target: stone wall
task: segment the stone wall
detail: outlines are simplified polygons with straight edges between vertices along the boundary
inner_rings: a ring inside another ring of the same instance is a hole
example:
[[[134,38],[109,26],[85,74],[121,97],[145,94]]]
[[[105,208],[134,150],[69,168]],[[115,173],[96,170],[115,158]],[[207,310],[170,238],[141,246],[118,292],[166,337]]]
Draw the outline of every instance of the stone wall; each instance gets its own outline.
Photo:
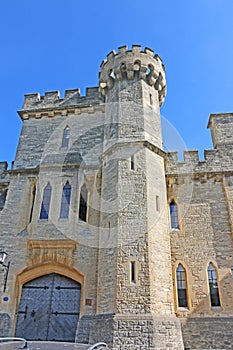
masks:
[[[233,318],[231,317],[201,318],[194,318],[182,319],[181,322],[185,349],[199,349],[214,349],[223,350],[232,349],[232,336]]]
[[[176,317],[172,316],[162,317],[164,316],[140,315],[124,315],[104,314],[106,315],[87,316],[83,316],[79,323],[78,334],[76,341],[85,343],[89,342],[94,343],[101,340],[107,343],[110,349],[115,350],[162,350],[166,349],[179,350],[183,350],[183,342],[181,334],[180,322]]]
[[[183,263],[186,268],[188,289],[189,306],[186,311],[186,315],[190,314],[207,315],[233,315],[233,305],[232,301],[233,293],[233,283],[231,273],[231,268],[233,265],[233,245],[231,228],[229,221],[228,209],[222,179],[218,177],[213,177],[209,179],[201,176],[199,179],[194,179],[192,183],[189,179],[179,179],[175,185],[173,179],[168,179],[169,195],[169,201],[175,197],[178,206],[179,222],[179,229],[174,229],[170,232],[174,282],[175,280],[175,272],[178,262]],[[209,294],[209,290],[207,274],[207,267],[211,261],[216,266],[219,285],[219,289],[221,304],[221,311],[217,308],[211,308]],[[177,314],[183,314],[184,310],[177,308]],[[190,197],[187,196],[190,190],[192,186],[192,192]]]

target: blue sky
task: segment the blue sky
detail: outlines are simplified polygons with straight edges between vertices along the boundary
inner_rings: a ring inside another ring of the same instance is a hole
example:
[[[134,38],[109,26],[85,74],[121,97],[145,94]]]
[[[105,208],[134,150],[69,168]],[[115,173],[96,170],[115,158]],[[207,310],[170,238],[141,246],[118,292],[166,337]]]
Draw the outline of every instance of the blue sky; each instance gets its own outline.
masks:
[[[166,67],[168,93],[161,113],[173,126],[182,137],[188,149],[199,149],[202,158],[203,149],[212,148],[210,133],[206,127],[210,113],[233,112],[233,0],[118,0],[87,1],[73,0],[42,0],[38,1],[26,0],[10,0],[1,2],[0,23],[1,54],[0,59],[0,98],[1,106],[0,115],[1,127],[0,150],[0,161],[6,161],[10,164],[14,157],[22,123],[16,112],[21,109],[24,93],[39,92],[43,95],[45,91],[60,90],[62,97],[64,90],[79,87],[84,95],[86,87],[97,86],[99,65],[109,51],[123,45],[140,44],[151,48],[161,56]]]

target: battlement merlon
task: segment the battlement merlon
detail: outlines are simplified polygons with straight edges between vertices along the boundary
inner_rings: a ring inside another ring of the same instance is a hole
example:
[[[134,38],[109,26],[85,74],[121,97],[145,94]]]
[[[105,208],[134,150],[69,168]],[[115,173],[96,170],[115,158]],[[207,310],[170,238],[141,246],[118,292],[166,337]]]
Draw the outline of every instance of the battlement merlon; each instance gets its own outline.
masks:
[[[86,89],[86,95],[80,96],[80,88],[65,90],[64,98],[60,97],[60,91],[53,91],[45,92],[44,96],[42,96],[38,93],[27,94],[24,96],[24,100],[23,104],[22,109],[19,113],[20,115],[25,112],[30,111],[36,111],[50,109],[60,109],[71,106],[75,106],[82,107],[82,105],[87,105],[92,106],[100,103],[101,101],[100,95],[98,87],[92,87]]]
[[[128,50],[127,46],[122,46],[118,48],[118,53],[112,51],[108,54],[106,59],[101,63],[99,75],[99,82],[100,90],[103,96],[107,95],[108,90],[112,88],[115,82],[125,79],[131,80],[138,79],[142,79],[150,85],[154,87],[158,92],[160,106],[163,104],[166,93],[166,87],[165,68],[159,55],[154,54],[153,50],[146,48],[142,51],[140,45],[132,45],[132,49]]]
[[[212,140],[213,144],[216,149],[222,146],[222,145],[233,144],[233,113],[221,113],[219,114],[211,114],[209,120],[208,124],[208,128],[210,128]]]

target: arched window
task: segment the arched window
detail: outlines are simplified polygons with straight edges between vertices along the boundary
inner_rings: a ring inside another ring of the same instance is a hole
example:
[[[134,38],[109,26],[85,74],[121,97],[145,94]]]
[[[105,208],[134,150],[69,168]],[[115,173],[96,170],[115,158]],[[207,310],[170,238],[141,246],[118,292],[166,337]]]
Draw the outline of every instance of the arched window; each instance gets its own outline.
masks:
[[[211,306],[220,306],[220,301],[218,288],[218,284],[216,270],[212,263],[210,263],[208,267],[208,277],[210,296]]]
[[[42,205],[41,206],[40,219],[45,219],[47,220],[49,215],[49,211],[50,205],[51,196],[52,188],[50,184],[48,183],[44,190]]]
[[[176,270],[177,291],[178,297],[178,307],[186,307],[188,306],[187,301],[187,297],[186,278],[186,274],[185,270],[181,264],[179,264]]]
[[[88,192],[85,186],[86,185],[82,186],[80,193],[80,197],[79,210],[79,219],[86,222],[87,220],[87,202]]]
[[[68,148],[70,136],[70,130],[69,126],[66,126],[63,132],[62,144],[62,148]]]
[[[68,181],[64,187],[63,187],[61,203],[60,214],[60,218],[68,218],[69,214],[70,199],[71,195],[71,186]]]
[[[178,213],[177,206],[174,200],[172,200],[170,204],[170,216],[171,224],[171,228],[176,229],[180,228],[179,227],[178,218]]]

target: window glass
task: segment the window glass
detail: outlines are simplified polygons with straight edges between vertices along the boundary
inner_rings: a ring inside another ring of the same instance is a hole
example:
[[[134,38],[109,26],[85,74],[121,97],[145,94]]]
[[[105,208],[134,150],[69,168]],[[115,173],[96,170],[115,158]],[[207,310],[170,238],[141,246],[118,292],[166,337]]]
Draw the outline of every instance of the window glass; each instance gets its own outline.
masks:
[[[70,199],[71,195],[71,187],[69,183],[67,182],[65,186],[63,187],[62,196],[60,212],[60,218],[68,218],[69,214]]]
[[[208,277],[210,294],[211,306],[220,306],[220,301],[218,287],[217,277],[216,270],[212,264],[213,263],[210,263],[208,269]]]
[[[177,269],[176,272],[177,287],[178,299],[178,306],[181,307],[187,307],[187,299],[186,280],[186,274],[185,270],[181,264],[179,264]]]
[[[44,190],[43,199],[41,209],[40,215],[40,219],[48,219],[49,213],[50,204],[52,188],[50,184],[48,183]]]
[[[170,204],[170,214],[171,224],[171,228],[179,229],[177,228],[179,228],[178,219],[178,212],[176,203],[173,200]]]
[[[68,125],[64,130],[63,133],[62,144],[62,148],[68,148],[70,136],[70,129]]]

